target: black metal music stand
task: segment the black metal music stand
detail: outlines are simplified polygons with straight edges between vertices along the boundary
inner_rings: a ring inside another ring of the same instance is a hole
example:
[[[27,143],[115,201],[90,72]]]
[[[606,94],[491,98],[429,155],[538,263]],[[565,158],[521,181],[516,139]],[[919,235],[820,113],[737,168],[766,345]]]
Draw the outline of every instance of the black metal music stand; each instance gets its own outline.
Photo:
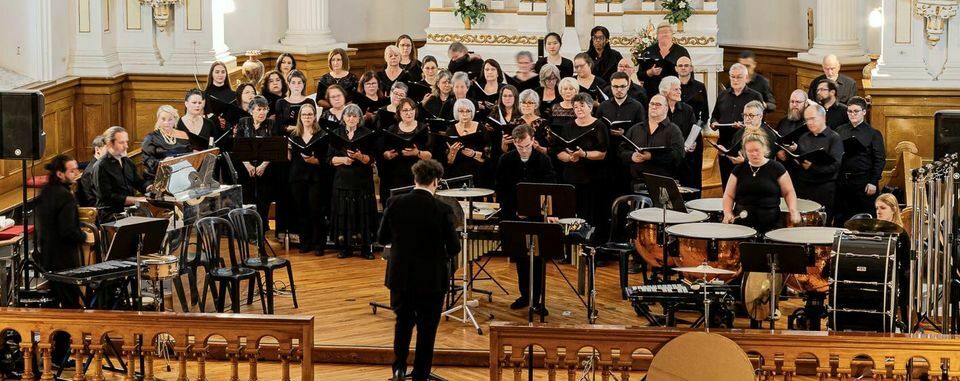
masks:
[[[668,209],[682,213],[688,213],[678,184],[676,180],[669,177],[656,175],[648,173],[643,173],[644,179],[647,186],[648,191],[654,206],[662,209],[663,215],[661,227],[662,229],[658,234],[659,243],[663,248],[662,252],[664,265],[660,268],[664,283],[669,280],[670,270],[668,264],[669,254],[666,230],[666,213]]]
[[[141,255],[148,253],[156,253],[161,251],[164,238],[169,221],[162,218],[132,216],[100,225],[104,227],[113,230],[114,234],[109,245],[104,260],[116,258],[128,258],[135,257],[138,270],[136,274],[136,284],[135,288],[136,310],[141,310],[142,305],[140,288],[141,284]]]
[[[764,272],[770,274],[770,314],[768,318],[771,331],[774,331],[775,315],[779,292],[776,280],[777,274],[806,274],[807,257],[803,245],[792,244],[742,242],[738,244],[741,256],[741,261],[744,272]]]
[[[288,156],[288,140],[283,137],[274,137],[235,137],[233,142],[232,159],[240,162],[251,161],[257,161],[282,162],[289,161]],[[258,183],[255,179],[251,178],[254,188],[254,199],[259,200]],[[285,234],[285,248],[289,252],[289,234]],[[265,215],[269,211],[258,211],[260,213]],[[269,226],[264,226],[264,231],[269,230]]]

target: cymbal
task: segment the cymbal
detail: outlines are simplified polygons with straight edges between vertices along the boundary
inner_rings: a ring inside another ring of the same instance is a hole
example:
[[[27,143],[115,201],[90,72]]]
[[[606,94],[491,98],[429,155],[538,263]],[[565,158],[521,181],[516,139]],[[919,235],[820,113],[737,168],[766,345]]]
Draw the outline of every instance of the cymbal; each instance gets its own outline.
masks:
[[[483,188],[455,188],[451,189],[438,190],[436,193],[439,196],[443,196],[457,198],[470,198],[483,197],[491,195],[495,193],[494,190]]]
[[[679,272],[694,273],[703,274],[726,275],[731,275],[737,273],[734,271],[716,268],[715,268],[705,263],[698,266],[692,267],[675,267],[672,269]]]
[[[897,234],[905,233],[905,230],[900,226],[892,222],[875,219],[856,219],[847,221],[844,225],[845,228],[852,231],[869,232],[875,232]]]

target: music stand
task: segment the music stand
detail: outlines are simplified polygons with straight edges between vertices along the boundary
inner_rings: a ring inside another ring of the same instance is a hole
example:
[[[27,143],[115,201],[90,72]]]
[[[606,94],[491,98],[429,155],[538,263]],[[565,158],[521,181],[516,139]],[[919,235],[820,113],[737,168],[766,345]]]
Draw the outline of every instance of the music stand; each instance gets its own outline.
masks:
[[[771,331],[774,331],[775,315],[779,292],[776,280],[777,274],[807,274],[807,257],[804,246],[795,244],[740,242],[739,247],[741,258],[741,262],[744,272],[764,272],[770,274],[770,314],[768,318]]]
[[[654,206],[662,209],[663,214],[662,223],[666,226],[666,213],[668,209],[682,213],[688,213],[683,198],[676,180],[669,177],[656,175],[648,173],[643,173],[645,183]],[[660,240],[663,247],[662,253],[664,266],[661,268],[664,283],[669,279],[669,271],[668,262],[669,250],[667,250],[667,234],[665,228],[660,233]]]
[[[268,137],[235,137],[233,143],[232,158],[240,162],[251,161],[259,161],[280,162],[289,161],[288,156],[288,140],[284,137],[278,137],[270,136]],[[251,178],[254,188],[254,199],[259,201],[258,183],[255,179]],[[289,234],[285,234],[285,248],[289,252]],[[264,216],[268,211],[257,211]],[[269,226],[264,226],[264,230],[269,230]]]
[[[108,247],[105,261],[114,258],[126,258],[135,257],[137,265],[136,282],[136,310],[140,311],[142,306],[140,289],[141,279],[141,256],[145,253],[156,253],[161,251],[167,227],[169,223],[168,219],[158,218],[133,216],[100,225],[115,231]]]

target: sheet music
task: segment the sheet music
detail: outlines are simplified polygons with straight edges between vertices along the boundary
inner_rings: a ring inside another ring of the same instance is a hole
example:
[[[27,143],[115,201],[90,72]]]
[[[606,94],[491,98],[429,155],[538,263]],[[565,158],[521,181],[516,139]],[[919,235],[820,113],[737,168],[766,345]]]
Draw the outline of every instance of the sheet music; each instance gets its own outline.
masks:
[[[684,146],[688,151],[691,147],[695,147],[696,142],[701,132],[702,128],[699,125],[695,124],[692,127],[690,132],[685,141]]]

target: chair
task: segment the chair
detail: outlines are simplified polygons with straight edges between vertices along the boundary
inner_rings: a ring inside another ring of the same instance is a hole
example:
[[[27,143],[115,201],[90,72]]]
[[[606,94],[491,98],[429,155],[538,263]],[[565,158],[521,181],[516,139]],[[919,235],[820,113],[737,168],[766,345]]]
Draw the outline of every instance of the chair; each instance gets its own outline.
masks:
[[[183,252],[189,238],[188,233],[190,226],[184,226],[174,230],[168,231],[164,239],[160,252],[165,255],[179,256],[180,260],[178,263],[178,275],[171,280],[177,294],[178,299],[184,312],[190,312],[190,305],[186,300],[184,286],[180,275],[184,274],[185,272],[189,274],[189,269],[182,257]],[[195,280],[193,285],[195,290]],[[195,279],[195,276],[191,278],[189,279]],[[215,293],[214,298],[217,298]],[[194,291],[194,298],[196,292]]]
[[[240,283],[245,280],[251,282],[256,281],[261,291],[261,300],[262,308],[266,313],[266,305],[262,293],[262,280],[259,273],[251,268],[243,267],[237,257],[234,245],[234,237],[233,228],[228,220],[218,217],[205,217],[194,223],[201,242],[201,253],[210,265],[205,276],[200,304],[200,311],[204,312],[207,292],[208,288],[213,295],[217,311],[223,312],[228,286],[232,303],[232,311],[238,313],[240,308]],[[222,238],[227,238],[229,267],[222,256],[221,243]],[[217,282],[219,286],[219,297],[214,289]]]
[[[286,268],[292,296],[294,308],[298,308],[297,298],[291,262],[287,259],[275,256],[268,256],[265,245],[267,244],[263,232],[261,218],[258,212],[252,209],[239,208],[229,211],[228,216],[236,232],[236,239],[242,266],[263,272],[266,285],[266,302],[268,314],[274,314],[274,292],[273,272],[277,269]],[[258,255],[252,256],[250,250],[251,245],[257,248]],[[252,303],[252,287],[248,294],[248,304]]]
[[[629,256],[636,251],[628,228],[630,224],[627,217],[632,211],[651,206],[653,201],[647,196],[631,194],[618,197],[612,204],[611,211],[611,224],[609,237],[606,243],[597,248],[598,252],[610,254],[619,257],[619,274],[621,298],[626,300],[626,290],[628,279]],[[640,259],[636,258],[644,273],[646,265]]]

